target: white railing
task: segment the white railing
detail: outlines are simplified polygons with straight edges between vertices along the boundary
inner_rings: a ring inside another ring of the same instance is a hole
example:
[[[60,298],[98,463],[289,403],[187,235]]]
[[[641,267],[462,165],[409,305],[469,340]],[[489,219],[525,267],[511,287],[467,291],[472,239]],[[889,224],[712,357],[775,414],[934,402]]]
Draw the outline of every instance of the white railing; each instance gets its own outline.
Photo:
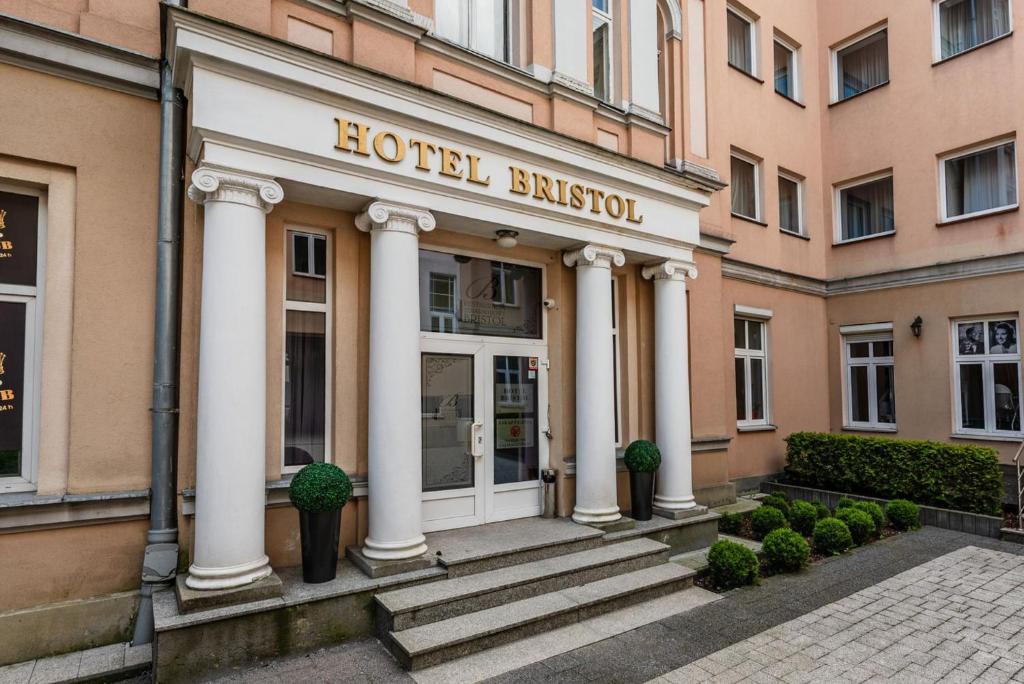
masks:
[[[1022,441],[1016,452],[1013,461],[1016,467],[1017,477],[1018,511],[1018,529],[1024,530],[1024,465],[1021,461],[1021,456],[1024,451],[1024,441]]]

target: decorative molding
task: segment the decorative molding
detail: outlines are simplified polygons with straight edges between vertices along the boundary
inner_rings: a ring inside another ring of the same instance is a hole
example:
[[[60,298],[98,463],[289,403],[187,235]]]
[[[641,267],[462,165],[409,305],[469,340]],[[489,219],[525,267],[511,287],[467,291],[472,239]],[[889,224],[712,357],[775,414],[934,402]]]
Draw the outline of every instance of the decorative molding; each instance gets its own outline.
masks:
[[[405,232],[416,236],[419,231],[428,232],[436,228],[436,220],[430,211],[417,207],[413,207],[378,199],[368,204],[355,220],[356,227],[363,232],[369,232],[373,229]]]
[[[818,279],[788,273],[783,271],[723,258],[722,263],[722,277],[744,281],[776,288],[789,290],[811,295],[823,297],[827,294],[826,281]]]
[[[594,93],[593,86],[590,84],[558,71],[553,71],[551,78],[551,82],[556,85],[559,85],[594,99]]]
[[[266,508],[273,508],[290,506],[289,491],[291,476],[286,476],[278,480],[267,482],[265,487],[266,493]],[[195,489],[186,489],[181,492],[182,502],[181,511],[184,516],[192,517],[195,513]],[[367,480],[365,476],[359,477],[351,477],[353,488],[352,499],[364,498],[368,496]]]
[[[350,15],[387,28],[417,40],[426,33],[433,30],[433,20],[429,18],[414,12],[404,5],[390,0],[347,0],[348,11]]]
[[[259,209],[268,214],[276,204],[283,200],[283,189],[276,181],[209,166],[203,166],[193,172],[187,194],[192,201],[201,204],[209,202],[230,202]]]
[[[71,33],[47,27],[0,13],[0,62],[6,63],[153,100],[158,98],[160,76],[158,60],[139,53],[112,46]]]
[[[642,278],[655,280],[666,279],[679,280],[684,281],[688,277],[695,280],[699,274],[696,265],[691,262],[684,262],[668,260],[661,262],[643,266],[641,272]]]
[[[693,453],[711,452],[728,450],[733,437],[726,435],[713,435],[711,436],[694,437],[691,441],[691,449]]]
[[[665,120],[661,113],[649,109],[634,103],[630,103],[627,110],[627,114],[633,117],[639,117],[655,124],[661,129],[667,131]]]
[[[669,20],[669,26],[666,31],[666,37],[682,38],[682,13],[679,0],[668,0],[657,3],[659,8],[666,10]]]
[[[122,491],[83,494],[39,495],[33,493],[0,495],[0,533],[21,532],[36,529],[107,523],[148,517],[150,511],[149,502],[149,490],[128,490]]]
[[[625,257],[622,251],[609,247],[599,245],[589,244],[580,248],[563,252],[563,261],[567,267],[586,266],[611,269],[612,265],[619,267],[625,265]]]
[[[830,280],[827,285],[827,295],[831,296],[876,290],[893,288],[1020,272],[1024,271],[1024,251],[994,256],[988,256],[878,273]]]
[[[732,245],[737,241],[724,236],[708,233],[701,230],[698,249],[703,252],[722,256],[729,253]]]
[[[713,168],[697,164],[684,159],[673,159],[667,164],[668,168],[687,180],[694,187],[709,192],[716,192],[728,186],[726,182],[722,181],[720,175]]]
[[[891,332],[893,329],[893,322],[882,322],[880,323],[857,324],[851,325],[840,325],[840,333],[843,335],[864,334],[886,332]]]

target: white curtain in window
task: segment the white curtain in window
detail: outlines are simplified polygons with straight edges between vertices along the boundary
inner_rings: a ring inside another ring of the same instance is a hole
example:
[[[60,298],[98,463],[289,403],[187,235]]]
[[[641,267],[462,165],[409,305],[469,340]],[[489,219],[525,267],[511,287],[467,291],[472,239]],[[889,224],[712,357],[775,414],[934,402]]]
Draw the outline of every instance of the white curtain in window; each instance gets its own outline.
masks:
[[[887,30],[883,30],[837,52],[838,91],[840,99],[852,96],[888,81]]]
[[[940,23],[942,58],[954,55],[1009,32],[1009,15],[1008,0],[949,0],[940,4]]]
[[[843,239],[853,239],[894,230],[893,185],[892,177],[888,177],[862,185],[844,189],[840,193],[842,217]]]
[[[469,43],[469,0],[445,0],[435,4],[435,31],[439,36],[468,47]]]
[[[507,19],[506,0],[472,0],[471,21],[472,21],[473,49],[499,60],[507,61],[508,57],[506,52],[507,38]]]
[[[728,59],[729,63],[749,73],[753,72],[751,48],[750,24],[732,12],[727,12],[728,32]]]
[[[1016,204],[1015,151],[1013,142],[955,159],[945,161],[946,199],[946,212],[948,217],[971,213]]]
[[[734,156],[731,160],[731,178],[730,183],[732,212],[744,216],[752,218],[757,218],[755,175],[757,170],[753,164]]]

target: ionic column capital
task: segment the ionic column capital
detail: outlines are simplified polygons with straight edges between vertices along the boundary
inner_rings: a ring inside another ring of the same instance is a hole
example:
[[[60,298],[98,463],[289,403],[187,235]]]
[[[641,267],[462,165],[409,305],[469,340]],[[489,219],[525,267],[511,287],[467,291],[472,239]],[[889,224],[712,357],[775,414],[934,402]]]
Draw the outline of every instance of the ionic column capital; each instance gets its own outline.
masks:
[[[204,205],[208,202],[230,202],[259,209],[268,214],[276,204],[283,200],[283,189],[277,182],[269,178],[249,175],[242,172],[208,166],[204,166],[195,170],[191,177],[191,184],[188,189],[188,196],[192,201]]]
[[[612,265],[620,267],[625,264],[625,257],[622,251],[609,247],[592,244],[588,244],[583,247],[563,252],[563,261],[567,267],[587,266],[610,269]]]
[[[698,273],[695,263],[689,262],[667,260],[662,262],[653,264],[645,265],[641,270],[642,275],[645,279],[662,280],[660,279],[683,280],[687,278],[694,279],[697,277]]]
[[[436,221],[431,212],[423,208],[400,204],[378,199],[368,204],[355,220],[356,227],[362,231],[383,230],[409,233],[416,236],[419,231],[429,232],[436,227]]]

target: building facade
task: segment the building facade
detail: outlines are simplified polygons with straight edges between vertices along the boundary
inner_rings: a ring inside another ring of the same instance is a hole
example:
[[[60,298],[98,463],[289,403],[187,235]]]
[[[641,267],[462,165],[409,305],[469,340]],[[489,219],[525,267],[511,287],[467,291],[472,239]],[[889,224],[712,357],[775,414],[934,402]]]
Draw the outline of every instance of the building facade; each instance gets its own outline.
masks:
[[[637,438],[655,439],[665,454],[655,504],[667,516],[725,502],[783,468],[785,435],[804,429],[971,442],[995,447],[1008,465],[1021,438],[1019,318],[1024,249],[1019,231],[1016,137],[1021,51],[1013,31],[1020,0],[726,2],[722,0],[252,0],[191,0],[188,5],[122,0],[0,0],[0,211],[0,441],[0,663],[125,639],[134,621],[147,546],[177,543],[171,563],[196,591],[239,587],[299,561],[297,518],[287,500],[287,479],[310,461],[335,462],[354,478],[356,495],[343,512],[342,543],[374,562],[421,557],[424,533],[541,514],[541,472],[556,471],[557,514],[585,524],[614,523],[630,506],[621,448]],[[163,527],[146,520],[158,500],[173,505]],[[160,473],[154,453],[172,454]]]

